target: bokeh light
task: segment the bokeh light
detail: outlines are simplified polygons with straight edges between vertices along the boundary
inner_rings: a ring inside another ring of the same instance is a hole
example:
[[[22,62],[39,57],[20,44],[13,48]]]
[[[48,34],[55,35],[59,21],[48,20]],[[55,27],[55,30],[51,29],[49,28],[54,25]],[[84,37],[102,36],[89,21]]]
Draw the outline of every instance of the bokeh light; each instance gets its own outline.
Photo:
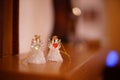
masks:
[[[119,56],[117,51],[110,51],[107,56],[106,59],[106,66],[109,67],[115,67],[117,64],[119,60]]]
[[[75,6],[72,10],[73,14],[77,16],[80,16],[81,15],[81,11],[80,8],[76,7]]]

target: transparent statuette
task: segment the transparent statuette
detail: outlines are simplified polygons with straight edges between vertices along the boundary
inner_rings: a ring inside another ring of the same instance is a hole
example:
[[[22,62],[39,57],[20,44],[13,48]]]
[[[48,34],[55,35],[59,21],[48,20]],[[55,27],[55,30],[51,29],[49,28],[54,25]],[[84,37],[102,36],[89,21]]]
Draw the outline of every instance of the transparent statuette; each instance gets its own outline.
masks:
[[[31,54],[28,56],[27,61],[29,63],[38,64],[42,64],[46,63],[46,62],[43,50],[43,45],[40,39],[40,36],[39,35],[35,35],[32,40],[31,43]]]
[[[47,57],[48,62],[49,61],[62,62],[63,62],[63,59],[60,53],[60,50],[59,50],[61,47],[61,42],[60,38],[59,40],[57,36],[53,36],[51,40],[50,40],[48,45],[49,49]]]

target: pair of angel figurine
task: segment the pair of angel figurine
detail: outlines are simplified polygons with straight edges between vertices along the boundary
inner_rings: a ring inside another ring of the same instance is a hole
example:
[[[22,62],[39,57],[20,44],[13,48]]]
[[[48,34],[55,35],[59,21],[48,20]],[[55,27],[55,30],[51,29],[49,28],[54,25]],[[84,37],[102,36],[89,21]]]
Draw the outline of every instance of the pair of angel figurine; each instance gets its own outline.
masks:
[[[51,40],[49,41],[48,46],[49,50],[47,56],[48,57],[45,57],[44,52],[42,48],[43,48],[42,44],[43,44],[40,39],[40,36],[39,35],[35,35],[33,39],[32,38],[31,46],[31,50],[32,54],[27,58],[27,62],[30,63],[39,64],[43,64],[47,62],[48,61],[58,62],[62,62],[63,60],[63,59],[60,53],[61,44],[61,40],[60,39],[59,40],[57,36],[53,36]]]

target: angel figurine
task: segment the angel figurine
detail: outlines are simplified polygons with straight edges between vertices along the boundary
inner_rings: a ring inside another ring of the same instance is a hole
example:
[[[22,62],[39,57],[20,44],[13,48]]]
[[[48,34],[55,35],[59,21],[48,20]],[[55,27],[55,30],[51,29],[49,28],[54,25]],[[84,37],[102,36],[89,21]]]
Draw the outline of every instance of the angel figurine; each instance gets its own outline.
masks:
[[[32,40],[31,43],[31,52],[32,52],[30,56],[29,56],[27,60],[28,62],[28,63],[41,64],[46,63],[46,62],[42,48],[42,43],[40,39],[40,36],[39,35],[35,35]]]
[[[59,50],[61,46],[61,42],[60,38],[59,40],[57,36],[53,36],[52,39],[53,40],[50,40],[48,47],[49,47],[49,51],[47,57],[48,62],[49,61],[62,62],[63,60],[63,59],[60,53],[60,50]]]

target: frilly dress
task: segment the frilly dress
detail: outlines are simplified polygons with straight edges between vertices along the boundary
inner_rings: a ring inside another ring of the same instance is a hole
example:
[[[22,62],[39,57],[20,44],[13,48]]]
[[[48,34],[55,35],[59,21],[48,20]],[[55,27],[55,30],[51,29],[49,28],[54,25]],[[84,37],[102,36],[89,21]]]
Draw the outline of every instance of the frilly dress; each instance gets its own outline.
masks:
[[[42,64],[46,63],[46,59],[45,58],[44,53],[40,45],[36,44],[34,45],[32,45],[31,50],[31,55],[28,57],[27,62],[29,63],[38,64]],[[38,49],[37,47],[38,45]]]
[[[58,42],[53,43],[55,42],[51,42],[48,47],[49,47],[49,52],[48,53],[47,60],[49,61],[62,62],[63,60],[62,55],[61,57],[60,50],[59,50],[61,46]]]

